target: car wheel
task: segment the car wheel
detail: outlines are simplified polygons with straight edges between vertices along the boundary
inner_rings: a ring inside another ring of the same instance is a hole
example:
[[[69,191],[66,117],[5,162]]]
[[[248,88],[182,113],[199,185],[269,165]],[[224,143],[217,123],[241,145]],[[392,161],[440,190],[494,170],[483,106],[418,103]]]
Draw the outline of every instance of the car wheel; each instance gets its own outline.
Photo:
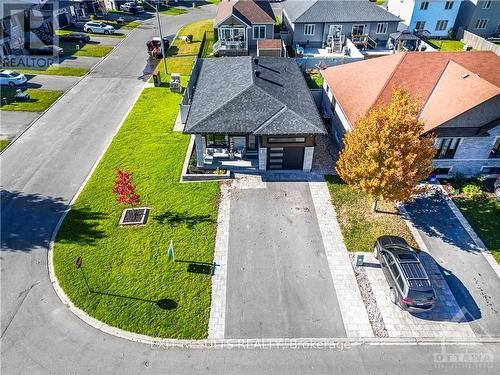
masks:
[[[14,85],[16,84],[12,81],[9,81],[8,85],[12,87],[16,86]]]
[[[392,288],[390,288],[390,299],[392,303],[397,304],[397,296],[396,291]]]
[[[500,197],[500,187],[497,187],[495,190],[495,195],[498,197]]]
[[[109,34],[109,31],[108,30],[104,30],[104,34]]]

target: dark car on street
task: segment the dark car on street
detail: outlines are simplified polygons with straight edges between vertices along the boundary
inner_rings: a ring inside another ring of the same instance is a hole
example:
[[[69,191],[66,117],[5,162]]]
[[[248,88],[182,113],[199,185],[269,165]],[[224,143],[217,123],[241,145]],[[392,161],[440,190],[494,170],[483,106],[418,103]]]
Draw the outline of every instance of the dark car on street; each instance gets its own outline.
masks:
[[[66,35],[59,36],[59,41],[62,42],[68,42],[79,43],[81,44],[86,43],[90,41],[90,37],[87,34],[75,32],[72,32]]]
[[[414,313],[428,311],[433,308],[437,301],[436,294],[429,278],[420,260],[417,252],[413,250],[403,238],[392,236],[382,236],[377,239],[374,250],[376,257],[379,261],[384,274],[389,284],[390,296],[391,301],[400,307],[404,310]]]

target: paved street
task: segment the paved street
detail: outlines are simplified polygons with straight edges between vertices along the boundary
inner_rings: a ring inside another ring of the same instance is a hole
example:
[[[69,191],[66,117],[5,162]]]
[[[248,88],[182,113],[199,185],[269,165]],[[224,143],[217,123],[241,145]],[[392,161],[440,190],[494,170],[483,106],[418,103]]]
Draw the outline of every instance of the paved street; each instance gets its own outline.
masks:
[[[225,338],[321,337],[345,337],[345,331],[324,249],[313,203],[307,182],[268,182],[266,188],[258,189],[234,189],[231,194],[231,207],[229,237]]]
[[[476,249],[473,241],[453,213],[443,198],[437,195],[432,197],[422,197],[417,199],[412,203],[406,204],[405,207],[415,225],[419,231],[430,253],[439,265],[443,274],[459,305],[464,311],[475,334],[479,336],[491,336],[498,337],[500,333],[500,280],[487,261]]]

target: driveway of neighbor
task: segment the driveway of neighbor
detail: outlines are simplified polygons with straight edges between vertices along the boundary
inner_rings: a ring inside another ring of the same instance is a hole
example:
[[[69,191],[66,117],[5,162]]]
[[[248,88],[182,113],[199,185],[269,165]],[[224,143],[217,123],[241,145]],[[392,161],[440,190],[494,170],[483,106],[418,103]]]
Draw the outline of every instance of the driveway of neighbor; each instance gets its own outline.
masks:
[[[364,269],[371,286],[379,310],[389,337],[436,338],[471,339],[475,337],[468,323],[463,317],[462,313],[438,266],[429,254],[423,251],[420,256],[421,261],[429,276],[436,292],[438,303],[431,311],[414,314],[404,311],[390,301],[389,289],[388,284],[379,263],[375,258],[373,253],[365,254]]]
[[[412,221],[420,233],[427,248],[440,267],[446,281],[467,318],[472,329],[477,336],[489,337],[500,337],[500,279],[482,254],[475,246],[473,241],[447,204],[445,198],[438,195],[416,198],[414,202],[404,205]]]
[[[346,335],[328,264],[308,182],[267,182],[263,188],[236,189],[231,191],[230,206],[229,245],[227,270],[226,321],[224,338],[326,337],[345,337]]]
[[[0,120],[1,124],[0,131],[0,138],[4,139],[8,139],[12,140],[20,133],[33,121],[40,116],[40,112],[11,111],[0,111]]]
[[[34,89],[52,90],[67,91],[83,77],[75,76],[62,76],[46,75],[41,74],[37,75],[26,75],[28,81],[22,86],[27,88]]]

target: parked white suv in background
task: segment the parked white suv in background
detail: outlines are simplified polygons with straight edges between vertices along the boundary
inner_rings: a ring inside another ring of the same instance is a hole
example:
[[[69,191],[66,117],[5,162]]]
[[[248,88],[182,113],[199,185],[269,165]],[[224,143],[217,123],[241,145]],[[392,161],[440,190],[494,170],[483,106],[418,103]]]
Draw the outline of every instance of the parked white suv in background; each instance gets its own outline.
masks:
[[[114,27],[103,22],[91,21],[90,21],[86,23],[85,24],[83,28],[85,32],[90,33],[112,34],[116,32],[115,31]]]
[[[24,74],[20,73],[10,70],[0,70],[0,84],[3,85],[16,86],[24,84],[27,80],[27,79]]]

